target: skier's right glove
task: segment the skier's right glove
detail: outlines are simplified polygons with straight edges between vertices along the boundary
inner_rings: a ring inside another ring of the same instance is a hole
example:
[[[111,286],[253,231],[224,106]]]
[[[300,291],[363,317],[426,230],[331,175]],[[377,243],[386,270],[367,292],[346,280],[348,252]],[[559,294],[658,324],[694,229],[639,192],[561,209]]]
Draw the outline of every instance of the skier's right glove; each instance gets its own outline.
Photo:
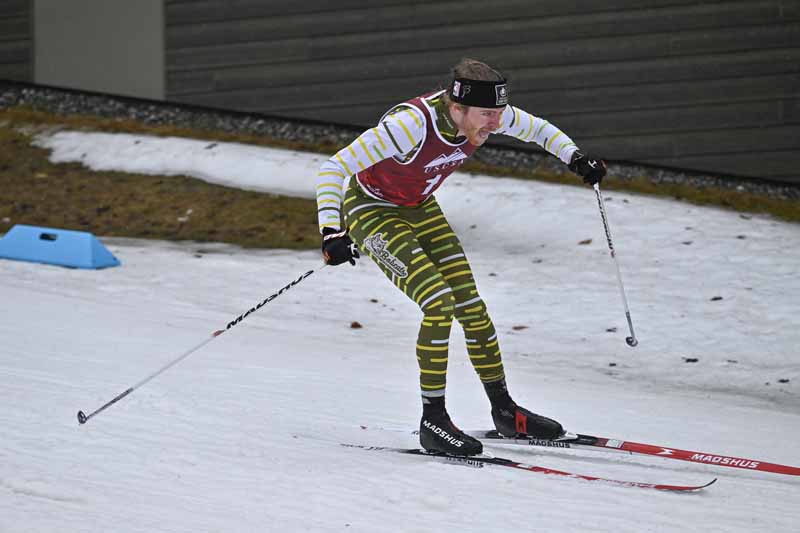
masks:
[[[576,150],[568,167],[571,171],[583,177],[583,181],[590,185],[594,185],[600,183],[606,174],[606,163],[600,158],[591,154],[584,154]]]
[[[351,265],[355,265],[355,259],[360,257],[357,246],[348,235],[346,230],[339,230],[325,227],[323,231],[322,252],[326,263],[330,265],[338,265],[349,261]]]

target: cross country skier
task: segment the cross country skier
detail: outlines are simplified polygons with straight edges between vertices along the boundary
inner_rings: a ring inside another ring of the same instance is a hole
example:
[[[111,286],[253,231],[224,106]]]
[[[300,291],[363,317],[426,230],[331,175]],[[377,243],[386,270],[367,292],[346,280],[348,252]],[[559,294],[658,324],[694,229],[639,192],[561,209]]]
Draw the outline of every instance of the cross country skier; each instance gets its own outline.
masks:
[[[419,306],[423,314],[416,346],[423,408],[420,429],[420,443],[425,450],[461,455],[482,454],[482,443],[455,427],[445,408],[446,373],[451,325],[454,317],[464,329],[469,358],[483,384],[491,405],[491,413],[496,429],[505,436],[523,434],[552,440],[563,433],[562,424],[518,406],[508,393],[497,333],[478,290],[462,246],[432,193],[494,133],[508,135],[526,142],[535,142],[591,184],[599,183],[605,174],[605,163],[599,158],[580,152],[574,142],[554,125],[508,104],[508,89],[504,77],[485,63],[465,58],[455,66],[449,89],[420,96],[395,106],[382,117],[377,126],[366,131],[324,163],[317,177],[316,191],[324,260],[331,265],[355,262],[360,250],[367,253],[395,286]],[[344,184],[346,177],[352,177],[346,190]]]

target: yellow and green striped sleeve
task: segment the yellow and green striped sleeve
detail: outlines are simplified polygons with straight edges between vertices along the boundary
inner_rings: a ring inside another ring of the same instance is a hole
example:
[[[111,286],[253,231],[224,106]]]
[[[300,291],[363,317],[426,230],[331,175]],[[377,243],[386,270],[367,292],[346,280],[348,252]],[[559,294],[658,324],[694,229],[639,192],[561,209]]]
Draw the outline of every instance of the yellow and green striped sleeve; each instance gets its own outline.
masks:
[[[316,179],[316,194],[320,232],[326,227],[342,229],[341,206],[344,194],[344,183],[346,178],[370,167],[385,159],[409,153],[419,145],[424,137],[425,127],[425,119],[420,111],[402,103],[385,116],[378,125],[365,131],[346,147],[335,154],[321,166]]]

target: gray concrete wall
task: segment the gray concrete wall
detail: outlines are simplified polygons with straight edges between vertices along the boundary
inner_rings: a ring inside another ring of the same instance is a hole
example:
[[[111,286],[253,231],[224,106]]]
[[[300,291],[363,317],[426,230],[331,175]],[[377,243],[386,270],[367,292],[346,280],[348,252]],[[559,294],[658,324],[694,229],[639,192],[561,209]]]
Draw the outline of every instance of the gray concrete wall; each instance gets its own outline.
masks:
[[[163,0],[33,0],[34,6],[35,47],[34,78],[35,83],[129,96],[156,99],[163,99],[165,95],[164,70]]]
[[[372,125],[389,105],[445,83],[449,67],[464,55],[482,59],[502,69],[510,78],[513,103],[560,126],[583,147],[597,151],[612,159],[800,183],[800,0],[559,0],[443,0],[429,3],[418,0],[337,1],[313,0],[290,3],[272,0],[165,0],[167,98],[186,103],[367,126]]]
[[[31,12],[31,0],[0,0],[0,79],[29,82],[33,79],[32,56],[33,42]]]

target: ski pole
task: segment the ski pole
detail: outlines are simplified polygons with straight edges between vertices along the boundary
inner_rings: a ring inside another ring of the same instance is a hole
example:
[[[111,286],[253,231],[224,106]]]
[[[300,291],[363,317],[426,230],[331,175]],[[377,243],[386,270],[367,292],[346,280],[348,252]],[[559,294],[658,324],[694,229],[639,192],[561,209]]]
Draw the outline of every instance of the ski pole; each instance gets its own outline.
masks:
[[[619,265],[613,244],[602,196],[600,191],[599,184],[595,183],[594,188],[597,198],[598,204],[604,227],[610,254],[614,262],[616,269],[616,273],[621,296],[630,332],[630,336],[625,339],[627,344],[632,347],[637,346],[638,340],[636,339],[627,300],[624,289]]]
[[[142,386],[178,363],[216,338],[241,322],[248,316],[256,311],[308,277],[313,274],[315,270],[309,270],[287,285],[268,297],[233,320],[227,323],[224,329],[214,331],[210,337],[182,354],[136,384],[124,391],[114,398],[99,408],[87,415],[82,411],[78,412],[77,417],[80,424],[84,424],[90,419],[107,408],[124,398]],[[317,271],[328,265],[325,262]]]

